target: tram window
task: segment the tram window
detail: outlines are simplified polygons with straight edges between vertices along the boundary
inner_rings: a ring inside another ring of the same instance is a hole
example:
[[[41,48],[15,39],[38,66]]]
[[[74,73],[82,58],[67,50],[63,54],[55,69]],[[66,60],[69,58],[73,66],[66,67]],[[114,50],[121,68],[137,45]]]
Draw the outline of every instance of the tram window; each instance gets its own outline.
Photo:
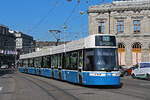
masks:
[[[53,55],[51,61],[52,61],[51,65],[52,63],[52,68],[57,68],[57,66],[58,60],[57,55]]]
[[[30,65],[30,59],[28,59],[28,67],[32,67]]]
[[[92,49],[88,49],[90,50],[86,50],[85,57],[85,63],[84,70],[87,71],[92,71],[94,66],[94,50]]]
[[[37,67],[41,67],[42,57],[39,57],[35,58],[34,66]]]
[[[83,67],[83,52],[81,51],[79,51],[79,64],[78,62],[79,66],[79,67]]]
[[[38,67],[38,58],[35,58],[34,61],[34,66],[37,67]]]
[[[24,61],[24,67],[28,67],[28,60],[26,58]]]
[[[38,62],[38,67],[43,67],[41,66],[42,62],[42,57],[39,57]]]
[[[29,67],[33,67],[33,59],[29,59]]]
[[[55,64],[54,55],[52,55],[51,58],[51,67],[54,68]]]
[[[20,60],[20,67],[23,67],[23,60]]]
[[[50,65],[50,56],[44,56],[43,59],[43,67],[46,68],[50,67],[51,63]]]
[[[22,60],[22,66],[25,67],[24,64],[24,60]]]
[[[51,56],[47,56],[47,65],[50,69],[51,67]]]
[[[116,41],[115,36],[96,36],[95,39],[95,45],[98,46],[116,46]]]
[[[27,63],[28,61],[27,66],[30,67],[30,59],[27,59]]]
[[[62,59],[63,55],[62,54],[58,54],[58,58],[57,56],[58,61],[57,66],[58,64],[58,68],[62,68]]]
[[[57,65],[59,69],[61,65],[61,55],[57,55]]]
[[[22,61],[22,67],[24,67],[24,60],[22,58],[21,63]]]
[[[66,69],[68,69],[70,68],[70,54],[68,52],[65,56],[66,67],[65,65]]]
[[[77,63],[78,53],[76,52],[72,52],[71,55],[71,69],[76,70],[77,68]]]
[[[43,58],[43,67],[45,68],[49,67],[47,65],[47,57],[45,55]]]
[[[46,56],[47,60],[46,58],[47,68],[49,68],[51,67],[51,56]]]
[[[41,67],[42,61],[42,57],[38,57],[37,60],[37,67]]]
[[[28,67],[28,59],[26,59],[25,62],[25,66]]]
[[[35,59],[36,58],[32,58],[33,60],[33,67],[36,67],[34,65]]]

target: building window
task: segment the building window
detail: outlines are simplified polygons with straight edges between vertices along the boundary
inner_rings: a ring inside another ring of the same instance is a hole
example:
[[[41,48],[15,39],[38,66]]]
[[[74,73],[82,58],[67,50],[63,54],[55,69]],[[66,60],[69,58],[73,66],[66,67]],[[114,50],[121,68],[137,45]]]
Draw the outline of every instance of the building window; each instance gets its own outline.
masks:
[[[124,31],[124,20],[121,20],[117,21],[117,33],[123,33]]]
[[[98,33],[100,34],[104,34],[104,22],[99,22],[98,27]]]
[[[133,21],[134,27],[134,32],[140,32],[141,30],[141,24],[140,20],[135,20]]]

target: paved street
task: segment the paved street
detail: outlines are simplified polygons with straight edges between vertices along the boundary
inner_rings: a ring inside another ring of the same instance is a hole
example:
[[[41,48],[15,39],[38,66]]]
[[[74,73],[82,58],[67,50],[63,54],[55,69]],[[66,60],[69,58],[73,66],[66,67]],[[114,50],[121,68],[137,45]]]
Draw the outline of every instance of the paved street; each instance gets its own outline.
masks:
[[[77,85],[72,84],[65,82],[55,80],[41,77],[25,74],[18,72],[14,72],[16,73],[11,73],[3,75],[0,75],[0,100],[150,100],[150,81],[134,79],[127,77],[121,78],[122,86],[121,88],[115,87],[88,87]]]

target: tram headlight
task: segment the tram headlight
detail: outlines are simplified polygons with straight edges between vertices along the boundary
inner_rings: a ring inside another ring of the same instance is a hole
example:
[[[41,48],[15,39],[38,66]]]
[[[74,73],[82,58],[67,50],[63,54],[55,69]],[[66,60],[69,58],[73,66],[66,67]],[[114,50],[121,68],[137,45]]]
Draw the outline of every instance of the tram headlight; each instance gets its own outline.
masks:
[[[101,76],[106,76],[106,74],[104,73],[102,73]]]

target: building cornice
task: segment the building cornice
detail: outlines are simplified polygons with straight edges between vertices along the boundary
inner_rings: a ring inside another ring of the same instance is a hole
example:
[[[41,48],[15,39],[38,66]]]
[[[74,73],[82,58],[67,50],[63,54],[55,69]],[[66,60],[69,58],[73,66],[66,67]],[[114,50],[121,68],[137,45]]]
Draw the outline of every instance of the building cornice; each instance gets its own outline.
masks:
[[[117,38],[122,37],[150,37],[150,33],[141,33],[137,34],[133,33],[135,34],[131,33],[133,34],[117,34],[116,36]]]
[[[123,11],[137,11],[146,10],[150,10],[150,4],[144,4],[132,5],[134,4],[130,5],[117,5],[111,4],[107,4],[105,5],[101,5],[93,6],[89,7],[88,11],[86,12],[91,13],[102,13],[111,12],[120,11],[118,12]]]

